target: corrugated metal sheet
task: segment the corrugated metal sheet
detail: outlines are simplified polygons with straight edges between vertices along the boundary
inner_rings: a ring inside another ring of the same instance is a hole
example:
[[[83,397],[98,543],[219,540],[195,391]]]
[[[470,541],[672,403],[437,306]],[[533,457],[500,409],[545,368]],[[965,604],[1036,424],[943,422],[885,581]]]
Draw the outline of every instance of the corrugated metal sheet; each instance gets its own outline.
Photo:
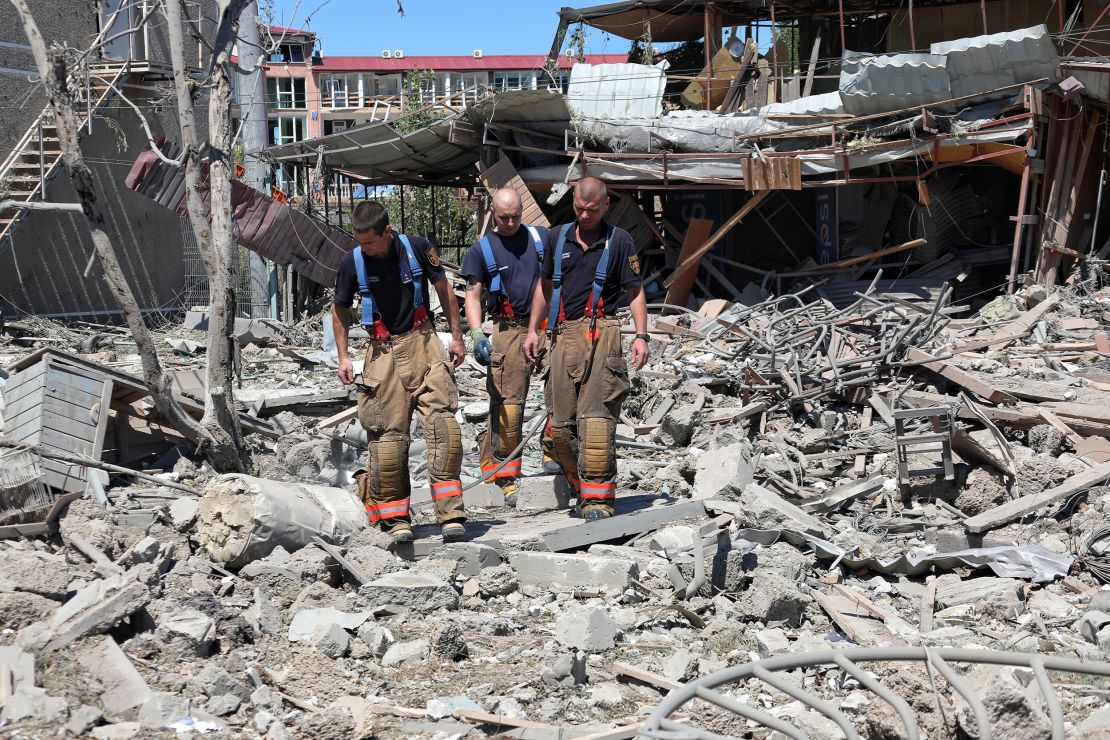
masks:
[[[826,93],[801,97],[789,102],[774,103],[746,112],[742,115],[756,114],[761,116],[782,115],[803,115],[807,114],[816,115],[833,114],[845,112],[840,93],[834,91]]]
[[[839,92],[845,112],[855,115],[866,115],[939,102],[951,97],[949,75],[945,65],[946,59],[943,55],[926,54],[870,55],[845,52],[840,75]]]
[[[1054,79],[1059,62],[1059,56],[1044,24],[1034,27],[931,44],[930,53],[947,56],[947,66],[953,97],[960,97],[1045,77]]]
[[[666,83],[664,69],[660,67],[626,63],[622,64],[575,64],[572,69],[566,98],[569,108],[578,115],[587,118],[654,118],[660,114],[662,97]]]
[[[334,286],[337,265],[344,254],[357,246],[353,239],[346,233],[330,227],[233,179],[231,196],[234,234],[237,243],[282,265],[291,265],[302,276],[326,287]],[[183,215],[187,212],[182,170],[165,164],[150,150],[140,155],[125,179],[126,186]]]

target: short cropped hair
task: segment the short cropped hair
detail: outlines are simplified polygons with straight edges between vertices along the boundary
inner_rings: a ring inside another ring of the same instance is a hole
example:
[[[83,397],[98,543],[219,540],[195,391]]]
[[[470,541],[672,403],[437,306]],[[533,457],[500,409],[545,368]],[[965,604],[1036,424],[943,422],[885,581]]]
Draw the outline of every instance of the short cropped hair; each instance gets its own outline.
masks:
[[[376,236],[383,234],[390,221],[387,210],[377,201],[364,201],[355,206],[351,214],[351,225],[354,232],[359,233],[373,232]]]

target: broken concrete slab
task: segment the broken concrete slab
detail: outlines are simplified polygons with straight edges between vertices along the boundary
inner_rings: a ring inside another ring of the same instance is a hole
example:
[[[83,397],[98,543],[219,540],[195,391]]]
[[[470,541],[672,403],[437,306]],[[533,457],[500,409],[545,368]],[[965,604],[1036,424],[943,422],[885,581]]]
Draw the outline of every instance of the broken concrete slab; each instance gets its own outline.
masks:
[[[87,571],[75,569],[63,556],[39,551],[21,551],[8,549],[0,551],[0,590],[24,592],[35,594],[58,601],[64,600],[69,592],[72,581]]]
[[[190,529],[196,521],[199,510],[199,500],[185,496],[177,498],[171,502],[168,510],[171,526],[178,531],[184,532]]]
[[[99,700],[105,716],[115,719],[132,719],[135,710],[151,698],[154,693],[113,638],[107,636],[97,641],[87,641],[76,653],[77,660],[84,668],[103,688]]]
[[[178,655],[205,656],[210,653],[216,633],[216,624],[212,618],[196,609],[185,608],[168,611],[158,619],[156,633],[164,642],[165,649]]]
[[[449,543],[436,548],[429,553],[428,557],[434,559],[450,559],[458,561],[457,574],[464,576],[478,576],[482,569],[497,567],[503,562],[501,556],[493,547],[474,542]]]
[[[525,476],[517,480],[516,506],[517,511],[529,512],[570,508],[570,501],[577,495],[563,474],[555,475]]]
[[[103,720],[103,714],[100,709],[89,705],[82,705],[72,713],[68,721],[65,725],[64,730],[69,733],[76,736],[84,735]]]
[[[562,685],[569,686],[585,684],[588,680],[586,655],[583,651],[563,653],[542,671],[541,678],[543,683],[552,686]]]
[[[320,627],[334,624],[343,630],[351,631],[356,630],[365,622],[373,618],[373,614],[369,612],[344,612],[334,608],[317,608],[301,609],[295,613],[288,630],[288,638],[291,642],[295,642],[307,639]]]
[[[509,555],[509,563],[517,575],[522,585],[542,585],[557,584],[565,587],[587,589],[604,589],[622,591],[628,587],[631,579],[638,579],[639,573],[635,563],[618,559],[590,556],[568,555],[559,553],[517,552]]]
[[[429,654],[429,644],[424,640],[415,640],[397,643],[388,648],[381,659],[381,666],[386,667],[391,667],[409,662],[421,660]]]
[[[359,629],[357,635],[360,640],[365,643],[374,657],[382,658],[395,641],[393,633],[386,627],[371,623],[365,623]]]
[[[305,639],[312,645],[330,658],[337,659],[348,653],[350,637],[346,630],[338,624],[331,622],[318,624]]]
[[[64,723],[67,716],[68,704],[65,698],[50,696],[44,689],[33,686],[24,686],[7,699],[0,711],[0,725],[24,721],[50,725]]]
[[[775,622],[785,622],[793,626],[800,626],[805,609],[813,601],[800,591],[793,581],[788,580],[773,572],[761,572],[757,570],[751,584],[735,603],[735,610],[740,618],[748,621]]]
[[[694,499],[707,499],[718,495],[727,488],[743,491],[754,479],[754,469],[751,464],[751,447],[745,443],[736,443],[715,450],[711,453],[703,453],[698,457],[694,483]]]
[[[364,585],[358,592],[367,598],[371,606],[397,605],[424,612],[437,611],[442,609],[453,610],[458,607],[458,594],[450,584],[428,573],[403,571],[389,574]]]
[[[738,522],[744,526],[764,529],[787,528],[827,538],[831,538],[836,533],[833,529],[799,507],[788,502],[773,492],[755,483],[751,483],[741,490],[729,486],[720,494],[726,498],[735,497],[740,506],[736,514]]]
[[[941,609],[963,605],[972,605],[977,612],[993,614],[1007,618],[1014,618],[1022,614],[1024,602],[1024,584],[1019,579],[987,577],[962,580],[957,574],[944,574],[936,579],[936,606]]]
[[[569,608],[557,619],[555,627],[555,639],[562,644],[589,652],[600,652],[614,647],[616,638],[620,630],[606,608],[576,605]]]
[[[60,649],[85,636],[103,633],[148,604],[152,598],[148,586],[118,575],[109,579],[98,579],[76,592],[72,598],[56,610],[49,620],[31,625],[22,630],[17,640],[22,644],[41,645],[48,651]]]
[[[160,729],[170,727],[181,720],[190,716],[190,700],[171,692],[156,692],[139,708],[137,720],[145,727]]]

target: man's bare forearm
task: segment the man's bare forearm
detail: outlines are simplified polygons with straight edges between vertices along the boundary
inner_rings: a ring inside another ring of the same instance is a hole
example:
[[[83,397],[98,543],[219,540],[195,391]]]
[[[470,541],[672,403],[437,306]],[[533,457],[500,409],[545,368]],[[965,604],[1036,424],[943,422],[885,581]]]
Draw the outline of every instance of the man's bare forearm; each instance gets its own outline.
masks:
[[[642,287],[628,288],[627,295],[629,299],[630,308],[635,327],[636,333],[641,334],[647,333],[647,319],[646,298]]]
[[[351,307],[342,307],[333,305],[332,317],[333,323],[333,331],[338,355],[338,359],[342,360],[348,358],[348,348],[349,326],[351,318]]]
[[[472,331],[482,325],[481,297],[482,291],[482,286],[479,284],[473,286],[469,286],[466,291],[464,304],[468,330]]]
[[[537,284],[533,295],[531,311],[529,322],[529,331],[538,333],[540,325],[545,317],[547,311],[549,298],[552,288],[552,281],[545,279],[541,279]]]

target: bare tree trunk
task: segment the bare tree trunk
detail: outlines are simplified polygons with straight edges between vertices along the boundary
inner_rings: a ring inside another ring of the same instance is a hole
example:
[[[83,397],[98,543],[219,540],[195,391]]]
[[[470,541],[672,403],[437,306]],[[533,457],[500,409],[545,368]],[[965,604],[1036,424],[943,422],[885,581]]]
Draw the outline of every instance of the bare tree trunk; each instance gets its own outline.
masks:
[[[172,394],[170,379],[163,371],[154,342],[140,312],[140,308],[122,270],[113,244],[105,229],[105,216],[98,193],[98,187],[80,149],[77,135],[80,128],[73,100],[68,89],[65,59],[58,51],[49,57],[44,40],[25,0],[10,0],[18,13],[53,110],[63,160],[69,172],[88,226],[89,232],[105,275],[105,281],[120,307],[138,348],[145,382],[159,412],[175,429],[200,448],[211,447],[213,437],[183,410]]]
[[[216,442],[208,457],[216,469],[224,471],[245,468],[245,446],[234,406],[232,376],[235,295],[231,280],[235,244],[232,233],[230,194],[230,150],[232,136],[228,112],[232,103],[229,72],[230,47],[235,35],[223,34],[216,39],[225,41],[214,49],[211,70],[212,93],[209,102],[209,159],[208,186],[210,190],[211,224],[206,214],[203,201],[204,184],[201,175],[201,147],[196,131],[196,114],[192,98],[194,83],[185,60],[185,29],[181,0],[167,0],[163,3],[169,34],[184,158],[188,215],[208,274],[210,301],[209,306],[204,427]],[[239,3],[223,8],[224,14],[242,12]]]

